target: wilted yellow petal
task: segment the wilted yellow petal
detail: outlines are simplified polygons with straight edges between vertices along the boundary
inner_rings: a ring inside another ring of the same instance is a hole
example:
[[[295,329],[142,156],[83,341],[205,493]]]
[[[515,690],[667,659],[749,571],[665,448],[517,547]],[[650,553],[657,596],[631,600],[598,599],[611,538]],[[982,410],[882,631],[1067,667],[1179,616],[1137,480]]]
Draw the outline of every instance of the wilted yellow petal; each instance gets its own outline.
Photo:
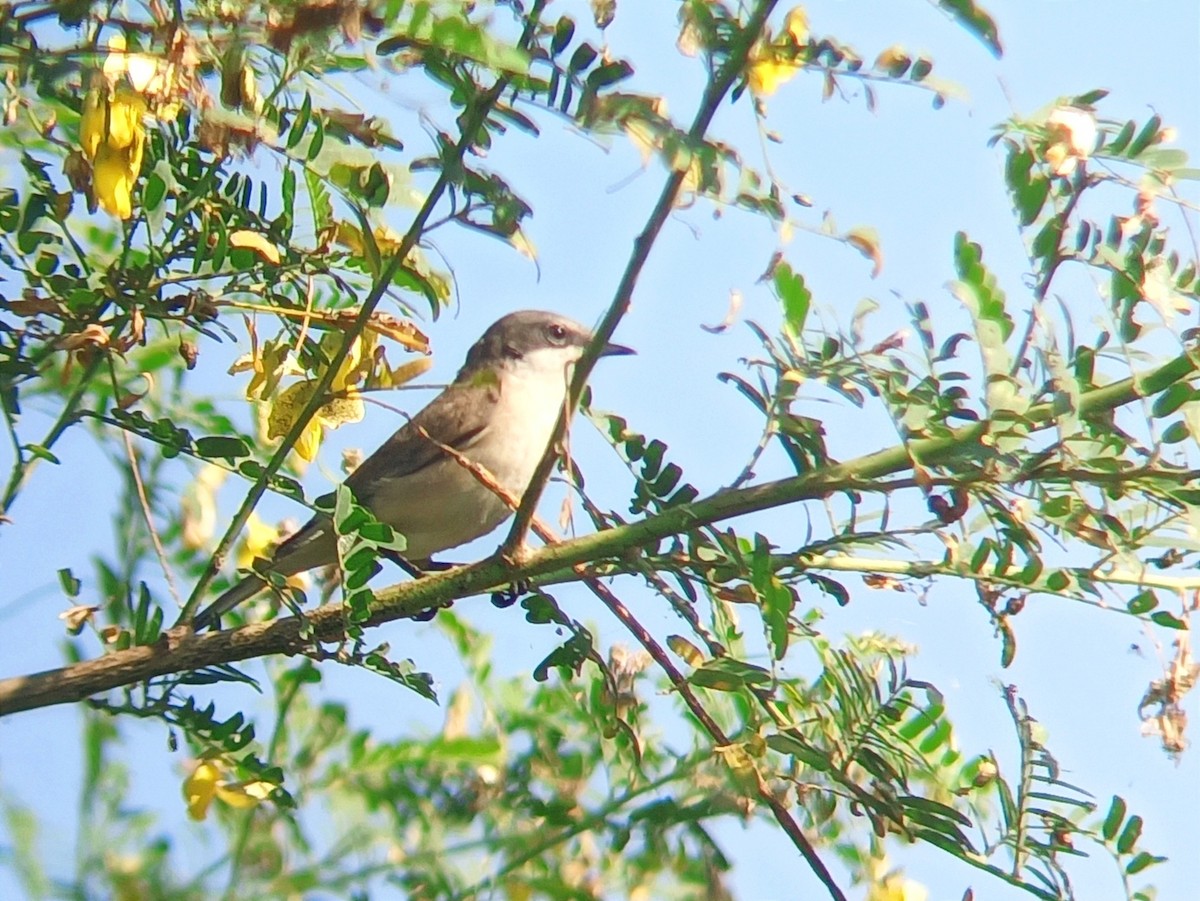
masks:
[[[316,458],[323,434],[323,430],[320,423],[314,418],[306,426],[293,446],[294,452],[307,462],[311,462]]]
[[[1088,111],[1073,107],[1058,107],[1048,117],[1047,124],[1051,131],[1061,138],[1065,138],[1071,153],[1081,158],[1087,158],[1095,148],[1098,135],[1098,130],[1095,116]]]
[[[678,635],[670,635],[667,639],[668,647],[689,665],[695,667],[701,665],[704,660],[703,654],[697,647],[685,638]]]
[[[125,151],[127,171],[131,185],[136,181],[141,169],[145,139],[145,134],[139,123],[138,127],[129,146]]]
[[[110,37],[108,43],[109,52],[103,65],[103,73],[110,85],[116,85],[126,78],[135,90],[144,93],[161,94],[165,92],[169,66],[164,62],[148,54],[127,52],[127,44],[123,34],[118,33]]]
[[[537,253],[536,248],[523,232],[518,231],[508,238],[512,246],[529,259],[537,261]]]
[[[660,144],[657,133],[648,123],[639,119],[631,118],[622,124],[630,141],[638,151],[642,158],[643,165],[648,165],[655,154]]]
[[[400,249],[402,242],[402,236],[398,234],[385,225],[377,226],[373,231],[373,235],[375,239],[377,248],[381,256],[387,256],[397,253]]]
[[[347,423],[361,421],[365,414],[365,406],[361,396],[355,389],[349,387],[344,396],[335,397],[318,409],[316,418],[324,425],[333,429]]]
[[[96,606],[86,605],[75,605],[58,615],[66,623],[66,627],[71,635],[75,636],[79,635],[85,625],[91,621],[100,608]]]
[[[253,231],[241,229],[229,234],[228,241],[231,247],[251,249],[264,259],[274,264],[279,264],[281,260],[278,248],[263,236]]]
[[[184,781],[183,792],[186,801],[189,816],[194,820],[204,820],[216,792],[220,772],[217,766],[210,761],[202,761]]]
[[[807,43],[810,31],[808,15],[804,8],[798,6],[789,11],[785,20],[785,30],[798,45]]]
[[[308,379],[293,384],[282,391],[271,401],[267,435],[269,439],[280,439],[287,434],[312,396],[317,383]]]
[[[859,226],[849,230],[843,238],[873,263],[872,278],[876,277],[880,274],[883,263],[883,256],[877,231],[873,228],[868,226]]]
[[[127,45],[124,34],[118,32],[109,37],[107,44],[109,52],[103,65],[103,73],[110,83],[117,83],[125,73],[125,52]]]
[[[387,313],[374,312],[368,321],[367,325],[370,330],[398,342],[408,349],[421,353],[430,353],[429,338],[419,330],[410,319],[399,319]]]
[[[236,361],[230,372],[252,369],[254,373],[244,393],[249,401],[260,397],[268,397],[273,394],[281,378],[288,374],[297,374],[301,371],[290,356],[290,347],[283,340],[273,339],[265,343],[260,351],[252,345],[251,354]]]
[[[418,377],[429,370],[432,366],[433,360],[429,357],[422,357],[392,368],[387,374],[387,384],[381,387],[393,387],[401,385]]]
[[[713,749],[736,774],[743,776],[752,775],[755,771],[755,765],[753,759],[747,751],[746,745],[742,743],[719,745]]]
[[[337,221],[334,231],[334,240],[348,249],[357,256],[364,256],[365,248],[361,230],[349,222]]]
[[[227,475],[227,471],[213,464],[207,464],[201,471],[198,476],[185,491],[181,501],[181,541],[185,547],[191,550],[199,550],[207,546],[212,537],[216,525],[217,517],[215,493]]]
[[[374,349],[378,344],[378,335],[369,329],[353,341],[330,386],[332,391],[336,393],[344,391],[363,381],[372,367]],[[329,331],[321,339],[321,346],[327,358],[331,358],[337,351],[345,337],[341,331]]]
[[[1067,143],[1059,141],[1050,145],[1043,154],[1045,160],[1056,175],[1066,177],[1072,174],[1078,165],[1078,157],[1072,154]]]
[[[243,372],[255,370],[256,368],[255,356],[250,353],[246,353],[237,358],[227,371],[228,374],[237,374]]]
[[[911,880],[906,879],[899,875],[891,875],[881,882],[874,883],[867,893],[867,901],[928,901],[928,892],[925,887]]]

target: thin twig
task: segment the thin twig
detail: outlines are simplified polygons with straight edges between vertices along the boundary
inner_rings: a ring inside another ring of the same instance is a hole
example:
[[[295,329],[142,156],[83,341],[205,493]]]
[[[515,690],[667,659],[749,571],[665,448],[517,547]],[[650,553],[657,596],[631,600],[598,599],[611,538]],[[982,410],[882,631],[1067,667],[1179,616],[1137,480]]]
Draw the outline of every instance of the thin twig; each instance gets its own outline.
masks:
[[[515,580],[531,579],[583,563],[616,558],[634,548],[650,546],[666,538],[724,520],[852,489],[869,490],[873,481],[903,470],[911,463],[908,449],[892,447],[775,481],[750,486],[671,507],[653,516],[536,550],[518,568],[497,556],[381,590],[365,627],[406,618],[452,599],[486,592]],[[301,653],[312,647],[312,640],[337,639],[345,629],[341,602],[316,608],[305,617],[310,631],[301,630],[302,620],[294,616],[229,631],[191,637],[189,629],[170,629],[159,644],[132,648],[54,670],[0,680],[0,715],[80,700],[99,693],[158,676],[280,653]],[[1078,404],[1081,415],[1096,415],[1158,392],[1197,370],[1191,358],[1185,354],[1151,371],[1085,393]],[[961,456],[969,446],[977,446],[992,425],[986,421],[955,428],[943,436],[913,441],[918,456],[930,467]],[[1026,417],[1034,431],[1052,425],[1054,410],[1049,403],[1031,408]]]
[[[363,302],[358,314],[318,381],[310,398],[245,498],[214,551],[207,566],[182,611],[177,624],[189,621],[198,607],[209,585],[218,572],[226,554],[267,487],[268,481],[281,467],[291,449],[326,399],[326,393],[355,342],[366,327],[374,311],[409,254],[416,245],[433,210],[449,186],[491,109],[511,81],[503,74],[465,114],[460,138],[455,147],[453,163],[447,162],[440,169],[433,186],[393,255]],[[546,0],[536,0],[528,15],[520,46],[527,46],[533,34]]]
[[[595,578],[588,577],[583,580],[588,587],[639,642],[666,674],[672,685],[703,727],[719,746],[729,746],[732,742],[692,692],[691,686],[675,666],[661,646],[608,588]],[[754,773],[759,797],[770,809],[776,820],[800,852],[814,873],[835,901],[845,901],[845,897],[814,848],[782,801],[773,793],[756,767]]]
[[[171,595],[179,606],[183,606],[183,600],[177,588],[176,582],[166,554],[154,524],[148,497],[141,474],[137,457],[129,432],[123,430],[122,435],[130,467],[131,476],[134,482],[144,520],[153,546],[161,567]]]
[[[678,168],[669,176],[642,233],[635,239],[634,248],[607,312],[596,329],[593,339],[575,366],[565,409],[560,415],[553,434],[524,496],[501,550],[505,557],[519,562],[525,550],[525,539],[535,510],[552,470],[559,446],[591,372],[604,346],[608,343],[632,301],[632,296],[650,252],[677,201],[687,170]],[[764,0],[751,14],[741,32],[732,42],[728,56],[719,72],[710,81],[688,134],[690,140],[702,139],[727,92],[744,69],[751,49],[758,39],[777,0]]]

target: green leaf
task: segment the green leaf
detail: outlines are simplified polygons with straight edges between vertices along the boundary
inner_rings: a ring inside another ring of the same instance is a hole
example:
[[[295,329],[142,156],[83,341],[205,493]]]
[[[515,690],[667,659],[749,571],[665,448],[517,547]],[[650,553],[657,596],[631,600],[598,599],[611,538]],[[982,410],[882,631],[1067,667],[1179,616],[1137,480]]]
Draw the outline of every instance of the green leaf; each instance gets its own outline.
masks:
[[[64,592],[68,597],[73,599],[78,596],[82,585],[81,581],[74,576],[70,568],[62,568],[57,571],[60,584]]]
[[[951,737],[952,728],[949,720],[940,719],[933,731],[923,738],[917,746],[920,753],[927,756],[949,741]]]
[[[821,772],[830,772],[833,768],[833,762],[815,748],[811,747],[793,735],[779,733],[767,736],[766,741],[768,747],[780,753],[790,755],[805,764]]]
[[[151,172],[147,178],[145,187],[143,191],[143,204],[146,210],[152,211],[158,208],[164,198],[167,186],[165,180],[155,172]]]
[[[885,783],[892,784],[901,783],[901,778],[898,772],[881,756],[867,747],[859,747],[854,756],[855,760],[873,776]]]
[[[1152,405],[1152,415],[1156,418],[1162,418],[1175,412],[1185,403],[1192,399],[1195,393],[1194,389],[1187,382],[1177,382],[1169,387],[1156,397]]]
[[[1150,615],[1150,619],[1156,624],[1163,627],[1184,631],[1187,631],[1189,627],[1186,621],[1167,611],[1159,610],[1154,612]]]
[[[1129,612],[1135,615],[1142,615],[1152,610],[1158,606],[1157,598],[1153,590],[1147,589],[1140,592],[1126,604]]]
[[[1168,444],[1173,444],[1180,443],[1188,439],[1190,435],[1190,431],[1185,421],[1178,421],[1171,424],[1163,431],[1162,438],[1163,443]]]
[[[796,337],[802,333],[810,308],[812,296],[805,284],[803,277],[797,273],[785,262],[780,262],[775,268],[773,275],[773,285],[783,307],[785,326]]]
[[[303,137],[312,115],[312,101],[311,94],[306,92],[301,107],[291,125],[286,141],[287,149],[292,150],[299,144]]]
[[[633,69],[630,64],[622,60],[616,60],[602,65],[587,75],[585,83],[590,90],[595,91],[611,86],[633,75]]]
[[[250,456],[251,450],[247,442],[240,438],[228,436],[205,436],[196,439],[194,445],[195,453],[200,457],[212,459],[227,459],[231,461]]]
[[[1144,870],[1153,865],[1166,861],[1166,857],[1152,855],[1145,851],[1137,853],[1132,860],[1126,865],[1125,870],[1126,874],[1133,875]]]
[[[1116,842],[1117,851],[1121,854],[1127,854],[1131,852],[1140,837],[1143,825],[1143,820],[1139,815],[1130,817]]]
[[[747,686],[770,684],[771,674],[763,668],[731,658],[725,657],[708,661],[693,671],[688,680],[695,685],[720,691],[735,691]]]
[[[970,827],[972,823],[971,819],[963,813],[949,806],[928,798],[913,796],[906,796],[899,799],[901,804],[908,810],[922,810],[940,819],[953,821],[965,827]]]
[[[533,674],[536,681],[543,682],[549,678],[550,667],[557,667],[562,675],[569,678],[573,674],[577,674],[588,657],[592,653],[594,645],[591,633],[580,627],[579,631],[558,648],[553,651],[534,668]]]
[[[50,450],[39,444],[31,444],[22,445],[22,450],[27,451],[30,455],[34,457],[56,465],[60,465],[60,460]]]
[[[972,0],[938,0],[938,5],[968,31],[980,40],[997,59],[1002,56],[1003,50],[995,20]]]
[[[587,68],[594,62],[598,55],[596,50],[589,43],[582,43],[573,53],[568,66],[568,70],[572,73],[577,73]]]
[[[794,589],[773,577],[767,581],[766,590],[762,592],[762,614],[768,629],[768,635],[776,660],[783,660],[789,645],[791,614],[798,600]]]
[[[1162,124],[1162,120],[1157,114],[1150,118],[1130,144],[1126,150],[1126,156],[1132,158],[1139,156],[1151,143],[1158,134]]]

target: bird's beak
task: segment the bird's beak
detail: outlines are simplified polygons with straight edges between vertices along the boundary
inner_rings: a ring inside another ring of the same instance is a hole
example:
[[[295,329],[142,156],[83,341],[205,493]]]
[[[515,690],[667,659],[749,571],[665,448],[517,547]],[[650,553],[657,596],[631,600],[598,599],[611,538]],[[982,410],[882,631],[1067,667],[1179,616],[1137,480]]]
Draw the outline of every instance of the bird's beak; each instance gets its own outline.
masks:
[[[625,355],[632,355],[637,352],[629,347],[613,343],[607,343],[600,352],[600,356]]]

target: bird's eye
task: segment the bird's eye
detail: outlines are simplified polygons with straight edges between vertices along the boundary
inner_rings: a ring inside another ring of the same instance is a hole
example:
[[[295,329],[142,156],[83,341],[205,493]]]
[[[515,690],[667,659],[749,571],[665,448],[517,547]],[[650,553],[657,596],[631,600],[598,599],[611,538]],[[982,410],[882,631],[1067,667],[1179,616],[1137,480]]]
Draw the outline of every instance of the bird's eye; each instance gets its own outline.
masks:
[[[546,329],[548,337],[553,344],[564,344],[568,335],[568,331],[563,325],[556,323],[551,323]]]

